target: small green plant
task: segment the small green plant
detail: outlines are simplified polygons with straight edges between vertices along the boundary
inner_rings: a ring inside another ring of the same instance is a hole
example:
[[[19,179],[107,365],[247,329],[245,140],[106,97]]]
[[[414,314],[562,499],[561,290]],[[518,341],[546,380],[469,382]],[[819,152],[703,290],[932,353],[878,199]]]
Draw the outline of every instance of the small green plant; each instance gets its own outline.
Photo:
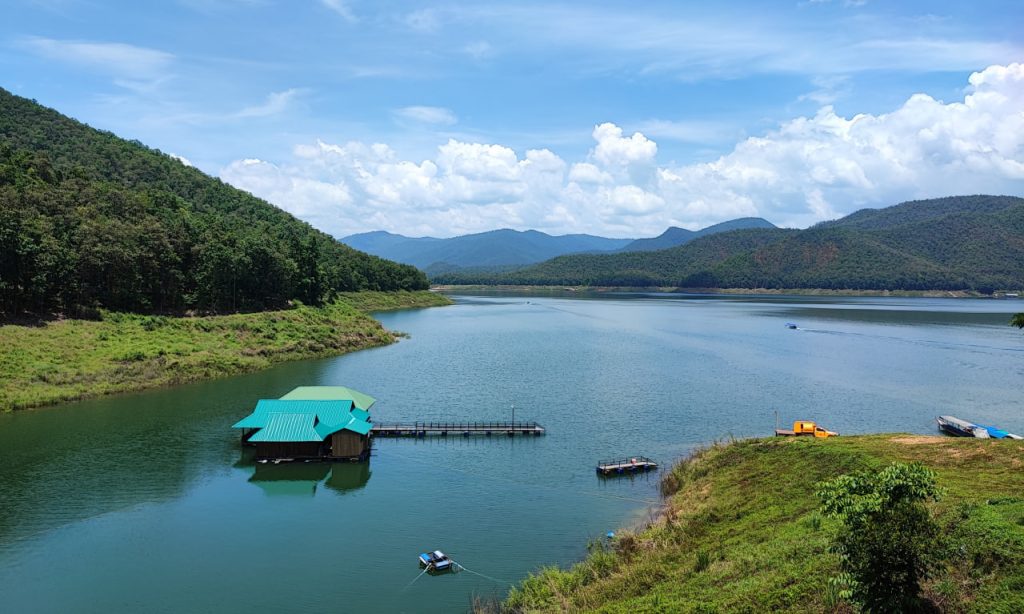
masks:
[[[880,471],[864,471],[840,476],[819,485],[818,494],[825,515],[840,519],[843,524],[833,542],[833,548],[842,558],[841,567],[852,579],[852,597],[866,612],[910,612],[923,610],[924,605],[920,598],[921,582],[930,576],[939,561],[938,528],[924,502],[940,498],[934,472],[918,463],[894,463]]]
[[[700,573],[706,570],[710,566],[711,560],[711,554],[707,551],[702,549],[697,551],[694,569],[695,573]]]
[[[828,610],[833,611],[837,610],[841,605],[850,601],[853,597],[853,587],[855,582],[850,574],[846,573],[841,573],[836,576],[830,577],[826,585],[823,598],[824,604]]]

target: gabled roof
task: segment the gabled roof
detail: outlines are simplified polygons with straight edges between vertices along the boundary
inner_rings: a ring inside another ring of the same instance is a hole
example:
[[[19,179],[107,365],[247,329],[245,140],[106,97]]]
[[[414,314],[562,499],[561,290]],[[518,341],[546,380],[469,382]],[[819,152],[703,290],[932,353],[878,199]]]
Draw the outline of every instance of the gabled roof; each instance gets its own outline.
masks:
[[[375,402],[374,398],[350,388],[342,386],[300,386],[283,396],[280,400],[351,400],[357,409],[368,410]]]
[[[318,401],[296,400],[287,401],[263,399],[258,401],[252,413],[235,424],[232,428],[262,428],[267,427],[270,413],[312,414],[318,417],[320,421],[335,425],[343,424],[351,418],[350,411],[353,406],[353,401],[349,400],[339,401]]]
[[[269,413],[266,425],[251,437],[249,441],[258,442],[316,442],[323,441],[323,437],[315,429],[316,415],[311,413]]]
[[[254,442],[287,442],[322,441],[335,432],[345,429],[364,435],[368,434],[372,428],[368,412],[353,408],[353,400],[271,400],[265,399],[259,401],[252,413],[235,424],[232,428],[250,428],[261,429],[248,440]]]

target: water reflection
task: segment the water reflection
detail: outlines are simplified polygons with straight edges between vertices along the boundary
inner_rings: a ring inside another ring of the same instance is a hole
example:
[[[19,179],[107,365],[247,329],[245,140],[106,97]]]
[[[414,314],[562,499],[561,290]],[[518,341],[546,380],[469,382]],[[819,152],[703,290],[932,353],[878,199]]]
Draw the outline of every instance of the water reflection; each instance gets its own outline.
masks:
[[[337,493],[342,494],[361,489],[365,487],[371,475],[368,462],[350,463],[308,462],[304,463],[255,463],[252,475],[248,481],[258,487],[268,496],[314,496],[321,485]]]
[[[369,468],[369,462],[360,462],[358,463],[336,463],[334,464],[330,475],[325,482],[326,487],[340,494],[344,494],[364,488],[371,477],[371,472]]]

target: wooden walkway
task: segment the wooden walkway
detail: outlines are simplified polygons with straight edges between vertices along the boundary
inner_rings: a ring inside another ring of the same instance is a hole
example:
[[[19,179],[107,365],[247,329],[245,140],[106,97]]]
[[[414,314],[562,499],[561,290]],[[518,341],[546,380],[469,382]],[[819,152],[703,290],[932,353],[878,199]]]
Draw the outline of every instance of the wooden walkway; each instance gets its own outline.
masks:
[[[488,436],[505,434],[509,436],[522,435],[530,435],[539,436],[545,434],[545,429],[535,422],[506,422],[425,422],[403,423],[374,423],[371,432],[374,436],[387,437],[417,437],[421,438],[430,435],[445,437],[450,435],[468,437],[472,435],[479,435]]]
[[[596,469],[598,473],[605,476],[629,473],[637,473],[656,470],[658,466],[657,463],[646,457],[642,456],[636,456],[630,458],[605,461],[599,462]]]

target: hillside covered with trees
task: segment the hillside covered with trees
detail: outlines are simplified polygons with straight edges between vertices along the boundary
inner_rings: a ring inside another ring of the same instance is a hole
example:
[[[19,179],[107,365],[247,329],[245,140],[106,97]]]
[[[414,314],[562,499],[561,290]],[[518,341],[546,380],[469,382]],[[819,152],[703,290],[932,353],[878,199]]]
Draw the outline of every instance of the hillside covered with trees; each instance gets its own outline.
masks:
[[[220,313],[281,308],[294,299],[317,306],[341,292],[364,290],[414,290],[427,288],[426,275],[411,266],[398,264],[354,250],[266,202],[207,175],[163,153],[93,128],[0,88],[0,320],[28,314],[86,316],[99,308],[140,313]]]
[[[864,209],[844,218],[801,230],[773,229],[738,230],[700,238],[682,246],[653,252],[565,256],[515,271],[490,274],[437,276],[435,283],[621,286],[663,286],[705,288],[800,288],[870,290],[969,290],[983,292],[1024,287],[1024,199],[1010,196],[961,196],[909,202],[883,209]]]

